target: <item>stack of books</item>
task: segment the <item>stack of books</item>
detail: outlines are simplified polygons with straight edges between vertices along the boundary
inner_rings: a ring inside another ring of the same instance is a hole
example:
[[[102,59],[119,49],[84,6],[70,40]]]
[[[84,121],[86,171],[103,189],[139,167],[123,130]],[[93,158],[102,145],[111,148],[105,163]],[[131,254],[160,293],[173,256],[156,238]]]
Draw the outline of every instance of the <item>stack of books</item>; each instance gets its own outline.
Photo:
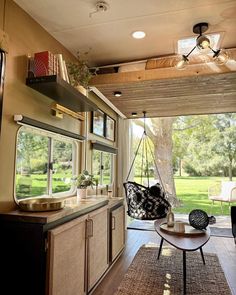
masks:
[[[70,83],[67,69],[65,61],[63,58],[62,54],[53,54],[49,51],[44,51],[42,52],[38,52],[34,54],[34,58],[33,59],[29,57],[29,64],[28,73],[33,73],[34,77],[47,76],[54,75],[58,75],[64,80]]]

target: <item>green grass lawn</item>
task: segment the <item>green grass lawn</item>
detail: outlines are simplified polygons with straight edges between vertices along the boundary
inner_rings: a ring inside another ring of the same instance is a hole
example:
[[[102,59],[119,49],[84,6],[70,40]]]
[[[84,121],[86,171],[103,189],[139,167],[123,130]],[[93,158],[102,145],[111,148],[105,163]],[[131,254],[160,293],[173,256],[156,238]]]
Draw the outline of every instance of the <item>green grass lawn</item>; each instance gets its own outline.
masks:
[[[223,180],[229,181],[227,178],[219,177],[191,177],[188,176],[184,177],[175,177],[176,192],[177,196],[182,202],[182,206],[174,209],[174,213],[181,213],[188,214],[194,209],[201,209],[205,211],[210,215],[222,215],[220,202],[216,202],[213,206],[211,211],[211,202],[208,198],[208,187],[221,182]],[[223,203],[223,215],[229,215],[229,210],[228,203]],[[135,181],[140,182],[140,178],[136,178]]]
[[[177,213],[188,213],[192,210],[197,208],[205,211],[209,214],[216,215],[222,215],[220,202],[216,202],[213,206],[211,211],[211,202],[208,198],[208,187],[217,183],[219,183],[223,180],[228,180],[227,178],[217,177],[175,177],[176,192],[179,199],[183,202],[182,206],[175,209],[174,211]],[[223,215],[229,215],[229,210],[228,203],[223,203]]]
[[[40,196],[46,194],[47,194],[47,174],[36,174],[34,175],[29,176],[31,177],[17,175],[16,180],[17,185],[16,188],[16,192],[18,199],[26,198],[29,197]],[[54,173],[56,174],[53,174],[52,184],[53,192],[54,193],[64,192],[70,190],[71,186],[71,180],[72,176],[71,174],[65,175],[67,174]],[[65,183],[65,178],[67,178],[67,180]],[[21,186],[25,184],[25,187]]]

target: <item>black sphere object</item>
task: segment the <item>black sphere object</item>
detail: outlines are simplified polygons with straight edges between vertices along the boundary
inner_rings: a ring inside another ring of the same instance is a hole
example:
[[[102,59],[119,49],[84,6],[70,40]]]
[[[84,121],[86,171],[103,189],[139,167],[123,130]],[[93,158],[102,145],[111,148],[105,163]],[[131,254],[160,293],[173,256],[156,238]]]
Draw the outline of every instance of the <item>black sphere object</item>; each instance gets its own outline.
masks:
[[[208,226],[209,222],[209,218],[206,212],[202,210],[198,209],[194,209],[196,210],[192,210],[189,215],[189,224],[193,227],[200,230],[204,229]]]

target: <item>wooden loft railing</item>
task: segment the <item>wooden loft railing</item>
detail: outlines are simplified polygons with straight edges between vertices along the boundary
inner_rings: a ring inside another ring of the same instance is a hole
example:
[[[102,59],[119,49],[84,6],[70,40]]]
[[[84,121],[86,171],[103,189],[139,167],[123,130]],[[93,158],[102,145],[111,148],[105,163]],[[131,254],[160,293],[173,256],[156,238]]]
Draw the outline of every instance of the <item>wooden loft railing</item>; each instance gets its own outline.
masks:
[[[216,65],[210,58],[208,59],[205,55],[191,56],[189,66],[188,64],[184,70],[177,70],[174,66],[175,61],[177,56],[162,57],[158,58],[152,59],[147,60],[146,65],[146,69],[140,71],[122,72],[107,74],[97,75],[93,77],[90,83],[92,85],[116,84],[123,83],[142,81],[162,79],[177,78],[206,75],[225,73],[236,71],[236,48],[232,48],[227,50],[230,58],[229,62],[225,65]]]

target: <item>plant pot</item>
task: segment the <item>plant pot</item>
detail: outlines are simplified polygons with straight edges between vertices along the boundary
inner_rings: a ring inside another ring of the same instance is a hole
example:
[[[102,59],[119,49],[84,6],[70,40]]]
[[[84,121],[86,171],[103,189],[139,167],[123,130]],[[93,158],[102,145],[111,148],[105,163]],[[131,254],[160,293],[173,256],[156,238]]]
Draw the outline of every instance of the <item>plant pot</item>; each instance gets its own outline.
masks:
[[[78,188],[77,191],[77,197],[78,201],[80,199],[86,199],[87,197],[87,188]]]

